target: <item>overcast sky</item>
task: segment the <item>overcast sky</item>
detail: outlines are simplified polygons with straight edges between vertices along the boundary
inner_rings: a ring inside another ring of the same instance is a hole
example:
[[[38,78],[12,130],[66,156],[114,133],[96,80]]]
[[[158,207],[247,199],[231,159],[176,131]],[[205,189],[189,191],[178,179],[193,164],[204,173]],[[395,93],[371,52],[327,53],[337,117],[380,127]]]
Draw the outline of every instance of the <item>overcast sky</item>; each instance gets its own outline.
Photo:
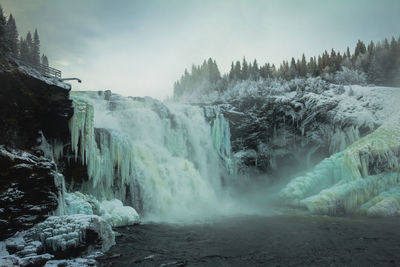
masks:
[[[141,96],[147,95],[161,99],[172,95],[172,85],[181,75],[185,68],[190,68],[193,63],[200,64],[205,58],[213,57],[223,73],[228,71],[232,60],[241,60],[244,56],[249,60],[256,58],[259,63],[271,62],[277,64],[292,57],[299,58],[304,51],[307,57],[317,55],[327,49],[344,50],[348,45],[353,49],[357,40],[376,41],[400,35],[400,0],[290,0],[225,0],[166,0],[162,1],[106,0],[0,0],[6,14],[12,13],[16,19],[19,32],[24,35],[30,30],[38,29],[42,44],[42,51],[48,55],[51,66],[61,69],[64,77],[78,77],[83,80],[83,84],[73,84],[73,90],[110,90],[124,95]]]

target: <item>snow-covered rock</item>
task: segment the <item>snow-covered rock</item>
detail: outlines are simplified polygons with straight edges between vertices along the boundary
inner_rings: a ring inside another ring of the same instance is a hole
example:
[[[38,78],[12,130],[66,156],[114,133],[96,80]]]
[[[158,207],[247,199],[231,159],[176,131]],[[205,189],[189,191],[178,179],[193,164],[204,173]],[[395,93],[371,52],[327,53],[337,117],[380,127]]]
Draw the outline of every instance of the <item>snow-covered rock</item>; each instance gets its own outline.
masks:
[[[55,164],[46,158],[29,153],[22,150],[6,148],[5,146],[0,145],[0,164],[1,168],[0,177],[0,214],[0,240],[12,235],[18,231],[22,231],[31,227],[35,224],[46,219],[48,215],[56,210],[58,203],[57,198],[58,194],[61,189],[58,184],[58,180],[60,175],[56,170]]]
[[[83,244],[86,248],[86,245],[95,244],[98,240],[102,251],[107,251],[111,246],[115,244],[115,236],[110,225],[98,216],[92,215],[74,214],[76,215],[60,216],[51,216],[45,221],[37,225],[32,229],[32,233],[35,240],[41,241],[46,251],[54,253],[60,251],[65,251],[69,249],[73,249],[80,248]]]
[[[0,266],[44,266],[60,266],[57,264],[65,264],[62,266],[91,266],[95,265],[95,261],[91,255],[96,250],[95,254],[101,254],[100,251],[105,252],[115,243],[115,236],[110,225],[97,215],[80,215],[56,216],[50,217],[45,221],[28,230],[18,233],[12,237],[0,243]],[[56,257],[66,258],[75,257],[75,259],[67,260],[52,260]],[[84,256],[82,259],[78,256]]]
[[[249,172],[249,167],[280,177],[294,174],[295,172],[314,165],[323,159],[335,153],[342,151],[348,146],[362,137],[370,133],[386,122],[394,112],[393,108],[397,107],[396,100],[400,99],[400,92],[399,88],[335,85],[324,81],[319,78],[299,79],[287,82],[262,82],[248,81],[237,84],[219,97],[201,106],[210,107],[218,106],[230,125],[232,151],[237,159],[238,168],[243,173]]]

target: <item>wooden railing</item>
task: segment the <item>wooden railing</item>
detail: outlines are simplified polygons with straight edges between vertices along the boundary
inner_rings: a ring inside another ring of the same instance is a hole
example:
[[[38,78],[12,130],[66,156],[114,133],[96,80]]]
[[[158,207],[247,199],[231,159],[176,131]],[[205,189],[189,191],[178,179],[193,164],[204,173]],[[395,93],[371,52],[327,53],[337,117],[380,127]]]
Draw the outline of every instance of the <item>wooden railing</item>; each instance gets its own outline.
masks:
[[[57,69],[41,64],[34,64],[26,61],[18,57],[17,59],[20,61],[21,65],[24,65],[33,68],[38,71],[43,75],[48,77],[52,77],[61,79],[61,71]]]

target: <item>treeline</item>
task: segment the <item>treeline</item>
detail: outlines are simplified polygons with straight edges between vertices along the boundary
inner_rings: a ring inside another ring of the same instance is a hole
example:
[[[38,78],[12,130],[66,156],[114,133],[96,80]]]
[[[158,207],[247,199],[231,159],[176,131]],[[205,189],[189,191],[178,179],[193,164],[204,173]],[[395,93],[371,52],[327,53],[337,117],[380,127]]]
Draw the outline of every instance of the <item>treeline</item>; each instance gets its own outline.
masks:
[[[372,41],[367,45],[363,42],[359,40],[356,45],[352,54],[349,47],[344,53],[336,52],[333,48],[330,52],[326,51],[317,57],[312,57],[307,60],[303,53],[301,60],[293,58],[289,61],[283,61],[278,68],[274,64],[266,63],[260,67],[255,59],[253,62],[248,62],[244,57],[242,61],[232,62],[230,70],[228,74],[220,76],[217,64],[211,58],[200,67],[192,66],[191,74],[186,70],[181,79],[174,84],[174,96],[179,97],[185,94],[204,88],[204,84],[208,84],[209,89],[221,91],[226,90],[229,83],[245,80],[254,80],[270,78],[275,78],[287,80],[304,77],[319,77],[326,78],[335,73],[346,70],[353,70],[365,74],[366,82],[371,84],[391,86],[400,86],[400,37],[396,40],[393,36],[390,42],[386,39],[376,44]],[[219,74],[210,76],[210,73]]]
[[[217,65],[215,61],[210,58],[208,61],[204,60],[203,64],[199,66],[192,65],[191,74],[186,69],[183,75],[179,81],[175,82],[174,87],[174,95],[180,96],[186,93],[191,94],[197,90],[213,90],[221,79],[221,75]]]
[[[4,15],[2,8],[0,4],[0,50],[3,52],[13,53],[12,54],[29,63],[37,65],[42,64],[47,66],[49,65],[47,55],[40,55],[40,42],[39,35],[36,28],[33,35],[29,31],[25,38],[19,36],[17,28],[16,22],[12,14],[9,15],[8,20]]]

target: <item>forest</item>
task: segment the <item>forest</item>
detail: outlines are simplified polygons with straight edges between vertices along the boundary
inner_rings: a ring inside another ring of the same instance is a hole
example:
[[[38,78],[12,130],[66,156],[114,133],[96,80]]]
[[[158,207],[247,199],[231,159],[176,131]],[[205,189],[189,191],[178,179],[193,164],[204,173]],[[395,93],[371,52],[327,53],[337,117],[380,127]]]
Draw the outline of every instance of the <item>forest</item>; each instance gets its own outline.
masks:
[[[49,67],[49,64],[47,56],[43,54],[41,56],[40,47],[40,41],[39,34],[36,28],[33,34],[30,31],[27,33],[25,38],[19,36],[16,21],[12,14],[9,15],[7,19],[0,4],[0,52],[6,53],[10,53],[14,56],[24,61],[35,65],[42,64]]]
[[[386,39],[375,44],[372,40],[367,46],[363,41],[359,40],[356,45],[353,54],[348,46],[344,53],[336,52],[333,48],[329,53],[326,49],[321,55],[311,57],[307,59],[304,53],[300,59],[291,58],[290,62],[284,60],[278,68],[274,64],[268,63],[260,66],[255,58],[253,62],[248,62],[245,57],[240,61],[232,62],[230,70],[228,74],[221,75],[215,60],[211,59],[205,60],[201,65],[197,66],[193,65],[189,73],[187,69],[182,76],[174,85],[174,98],[178,98],[183,95],[202,92],[207,93],[213,91],[221,92],[227,90],[230,84],[246,80],[272,79],[289,80],[296,78],[315,77],[319,77],[330,82],[342,84],[370,84],[388,86],[400,86],[400,38],[391,37],[391,41]]]

